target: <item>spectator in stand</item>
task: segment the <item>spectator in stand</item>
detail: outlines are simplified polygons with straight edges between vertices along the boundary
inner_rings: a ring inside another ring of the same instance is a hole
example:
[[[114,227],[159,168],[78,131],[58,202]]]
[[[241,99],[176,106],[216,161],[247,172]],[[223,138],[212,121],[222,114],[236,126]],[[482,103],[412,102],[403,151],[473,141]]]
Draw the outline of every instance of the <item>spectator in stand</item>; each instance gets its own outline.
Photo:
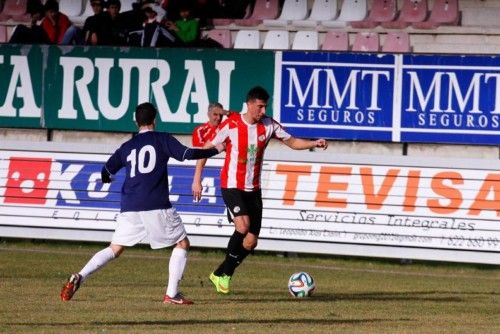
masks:
[[[179,7],[179,11],[180,19],[175,21],[167,21],[165,24],[166,28],[175,34],[181,46],[193,46],[197,43],[200,34],[200,30],[199,21],[195,18],[191,16],[191,9],[189,5],[184,4]]]
[[[144,26],[141,43],[141,46],[148,47],[157,47],[174,46],[178,44],[178,40],[174,34],[165,27],[165,11],[158,5],[150,3],[145,3],[142,8],[146,16],[146,21],[144,22]]]
[[[102,45],[121,46],[127,45],[127,38],[128,34],[126,29],[126,25],[123,19],[120,15],[121,6],[121,2],[118,0],[107,0],[107,10],[103,14],[102,20],[97,20],[100,22],[99,33],[100,40],[98,40],[98,45]]]
[[[64,14],[59,11],[59,3],[55,0],[47,0],[44,6],[44,10],[45,16],[41,23],[41,26],[44,30],[48,38],[50,44],[67,44],[65,38],[65,34],[72,25],[72,24],[68,17]]]
[[[143,25],[146,20],[145,12],[142,10],[143,2],[136,2],[132,4],[132,10],[125,11],[120,13],[120,17],[123,23],[127,36],[127,45],[132,46],[141,46],[141,42],[143,31]]]
[[[89,45],[98,45],[100,40],[102,39],[102,33],[103,26],[102,22],[104,18],[104,0],[91,0],[90,5],[94,14],[94,15],[87,17],[84,23],[83,27],[82,32],[84,36],[84,44]]]
[[[32,1],[28,2],[28,6],[27,11],[30,15],[30,26],[22,25],[17,25],[8,43],[23,44],[48,44],[49,41],[44,29],[37,23],[44,17],[44,10],[43,6],[39,0],[37,1]]]

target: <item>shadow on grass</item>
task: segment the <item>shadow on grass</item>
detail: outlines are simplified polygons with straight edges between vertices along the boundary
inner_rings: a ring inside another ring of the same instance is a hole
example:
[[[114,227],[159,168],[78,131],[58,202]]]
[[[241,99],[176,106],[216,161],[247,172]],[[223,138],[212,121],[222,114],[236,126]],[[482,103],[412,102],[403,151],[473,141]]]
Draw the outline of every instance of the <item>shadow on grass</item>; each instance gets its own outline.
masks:
[[[306,324],[321,325],[356,324],[366,324],[390,321],[394,321],[394,319],[328,319],[306,318],[299,319],[281,318],[275,319],[233,319],[207,319],[165,320],[154,320],[148,321],[144,320],[130,321],[104,321],[82,322],[60,323],[44,323],[40,322],[34,323],[9,323],[6,325],[15,326],[44,326],[46,327],[75,326],[136,326],[181,325],[213,325],[236,324],[256,324],[260,325],[273,324],[291,324],[295,325]],[[409,321],[409,319],[398,319],[398,321]]]
[[[498,293],[485,293],[481,292],[475,293],[468,292],[432,291],[414,291],[410,292],[375,292],[353,293],[337,293],[333,294],[315,293],[312,297],[302,298],[285,297],[255,298],[246,298],[244,293],[234,297],[228,296],[226,300],[233,303],[264,303],[287,302],[307,302],[314,303],[321,302],[356,301],[419,301],[442,302],[464,302],[470,299],[470,295],[487,296]],[[462,297],[459,295],[465,295]]]

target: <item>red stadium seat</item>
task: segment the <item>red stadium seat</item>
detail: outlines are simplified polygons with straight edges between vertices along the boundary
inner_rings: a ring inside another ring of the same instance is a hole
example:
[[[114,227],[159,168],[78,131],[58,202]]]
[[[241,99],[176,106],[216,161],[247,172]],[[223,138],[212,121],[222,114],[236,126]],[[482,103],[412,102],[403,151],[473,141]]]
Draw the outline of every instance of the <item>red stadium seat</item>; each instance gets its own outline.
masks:
[[[373,28],[382,22],[387,22],[392,21],[395,19],[397,11],[397,0],[374,0],[373,4],[368,16],[365,20],[359,21],[354,21],[350,23],[353,28]]]
[[[256,0],[253,11],[249,18],[245,19],[235,19],[234,22],[236,25],[243,26],[256,26],[262,23],[263,19],[274,19],[278,17],[279,11],[279,0]]]
[[[399,31],[397,32],[387,32],[386,38],[382,47],[382,52],[394,52],[403,53],[411,51],[410,42],[408,33],[403,31]]]
[[[0,12],[0,21],[6,21],[10,19],[17,21],[24,21],[29,20],[29,16],[26,15],[27,9],[27,4],[28,0],[6,0],[3,9],[1,14]]]
[[[441,25],[457,25],[459,20],[458,0],[435,0],[431,13],[427,21],[420,22],[416,22],[412,24],[413,27],[419,29],[434,29]]]
[[[352,50],[354,51],[367,52],[379,52],[379,38],[378,33],[374,32],[358,32],[355,37]]]
[[[384,22],[381,23],[382,27],[390,29],[401,29],[405,28],[411,24],[416,22],[420,22],[424,21],[427,17],[428,7],[427,0],[404,0],[398,19],[394,21]]]
[[[349,46],[348,33],[345,31],[332,30],[325,33],[325,38],[321,47],[322,50],[335,51],[349,51]]]

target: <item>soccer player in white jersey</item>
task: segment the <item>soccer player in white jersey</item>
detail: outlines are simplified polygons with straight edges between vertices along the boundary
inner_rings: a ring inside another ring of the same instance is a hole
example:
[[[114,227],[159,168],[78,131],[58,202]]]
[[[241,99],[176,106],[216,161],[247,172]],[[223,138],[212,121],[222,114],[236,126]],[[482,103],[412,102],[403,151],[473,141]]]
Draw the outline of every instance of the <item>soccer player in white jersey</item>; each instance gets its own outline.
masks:
[[[72,274],[62,289],[60,296],[63,301],[69,301],[84,281],[92,274],[112,260],[118,257],[124,251],[124,247],[133,246],[142,241],[148,240],[152,249],[158,249],[175,245],[171,254],[168,271],[168,285],[162,303],[186,305],[194,303],[178,292],[178,284],[182,277],[186,265],[188,249],[190,245],[182,220],[169,200],[169,189],[167,167],[168,160],[172,157],[177,160],[208,158],[221,152],[224,148],[224,144],[218,144],[215,148],[205,149],[192,149],[183,145],[169,133],[154,132],[157,109],[150,103],[144,103],[137,106],[135,116],[139,131],[133,138],[122,144],[103,166],[101,174],[103,184],[111,182],[111,175],[117,173],[122,167],[126,169],[125,178],[121,193],[121,211],[117,219],[117,225],[110,245],[93,256],[79,273]]]
[[[265,115],[269,95],[264,88],[258,86],[253,88],[248,92],[246,101],[247,107],[247,112],[243,114],[231,113],[228,118],[221,123],[218,132],[213,139],[207,142],[203,147],[207,148],[226,143],[226,155],[224,164],[221,171],[221,193],[230,217],[234,224],[235,230],[228,243],[225,259],[215,271],[209,275],[210,280],[214,285],[218,293],[226,294],[230,293],[230,283],[236,268],[256,246],[261,227],[262,215],[262,197],[260,185],[260,180],[264,152],[271,138],[277,138],[294,150],[303,150],[315,148],[327,148],[327,141],[323,139],[313,140],[308,140],[296,138],[287,133],[278,122]],[[197,163],[192,188],[194,200],[200,201],[202,189],[201,182],[202,171],[207,159],[200,159]]]

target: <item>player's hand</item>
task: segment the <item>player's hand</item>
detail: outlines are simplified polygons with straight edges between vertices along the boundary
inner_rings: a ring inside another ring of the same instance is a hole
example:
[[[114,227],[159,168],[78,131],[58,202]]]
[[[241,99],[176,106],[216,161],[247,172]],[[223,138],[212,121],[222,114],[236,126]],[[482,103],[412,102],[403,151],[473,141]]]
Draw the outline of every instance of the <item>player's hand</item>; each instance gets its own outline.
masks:
[[[109,173],[104,166],[101,171],[101,179],[102,183],[111,183],[112,179],[111,180],[111,175]]]
[[[215,145],[215,147],[218,151],[220,153],[225,150],[226,146],[225,143],[223,143]]]
[[[203,189],[201,183],[202,182],[193,182],[192,187],[193,201],[195,202],[199,202],[201,198],[202,190]]]
[[[324,139],[319,139],[315,141],[316,146],[314,147],[319,148],[323,148],[323,150],[326,150],[328,146],[328,142]]]

